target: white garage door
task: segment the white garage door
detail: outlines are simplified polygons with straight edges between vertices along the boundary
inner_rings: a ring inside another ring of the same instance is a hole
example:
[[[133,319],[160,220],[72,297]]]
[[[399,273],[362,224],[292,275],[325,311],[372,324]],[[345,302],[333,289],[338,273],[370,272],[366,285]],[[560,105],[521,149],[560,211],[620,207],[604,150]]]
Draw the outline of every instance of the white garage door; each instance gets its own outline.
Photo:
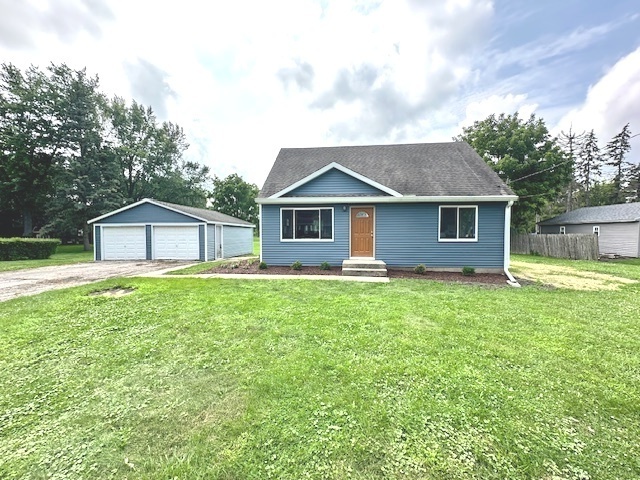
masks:
[[[153,230],[154,234],[154,259],[161,259],[198,260],[200,255],[199,240],[199,230],[198,226],[155,226]]]
[[[108,227],[104,226],[102,230],[103,260],[137,260],[146,258],[146,235],[144,226],[128,226]]]

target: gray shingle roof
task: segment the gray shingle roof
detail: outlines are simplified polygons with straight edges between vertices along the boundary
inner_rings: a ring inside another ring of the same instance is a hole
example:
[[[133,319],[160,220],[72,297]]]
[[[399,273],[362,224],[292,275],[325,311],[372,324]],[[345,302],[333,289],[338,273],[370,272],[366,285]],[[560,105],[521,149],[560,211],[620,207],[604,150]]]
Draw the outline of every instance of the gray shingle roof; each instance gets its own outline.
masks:
[[[640,203],[622,204],[580,208],[540,222],[539,225],[557,225],[575,224],[608,223],[635,222],[640,221]]]
[[[208,221],[241,225],[253,226],[252,223],[212,210],[186,206],[166,202],[153,199],[148,199],[155,203],[166,206],[183,213],[201,218]]]
[[[405,195],[428,196],[469,196],[514,195],[512,191],[470,146],[465,142],[436,143],[308,148],[285,148],[281,149],[260,193],[259,198],[266,198],[280,191],[331,163],[335,162],[355,172]]]

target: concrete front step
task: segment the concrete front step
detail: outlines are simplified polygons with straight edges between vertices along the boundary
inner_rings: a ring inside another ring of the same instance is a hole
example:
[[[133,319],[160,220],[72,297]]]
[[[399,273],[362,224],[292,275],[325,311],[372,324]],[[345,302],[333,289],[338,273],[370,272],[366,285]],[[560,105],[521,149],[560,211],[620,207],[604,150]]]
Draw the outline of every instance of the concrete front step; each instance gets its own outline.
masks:
[[[370,269],[348,268],[342,268],[342,275],[345,276],[381,277],[387,277],[387,269]]]
[[[342,275],[347,276],[359,276],[382,277],[387,277],[386,263],[379,260],[344,260],[342,266]]]

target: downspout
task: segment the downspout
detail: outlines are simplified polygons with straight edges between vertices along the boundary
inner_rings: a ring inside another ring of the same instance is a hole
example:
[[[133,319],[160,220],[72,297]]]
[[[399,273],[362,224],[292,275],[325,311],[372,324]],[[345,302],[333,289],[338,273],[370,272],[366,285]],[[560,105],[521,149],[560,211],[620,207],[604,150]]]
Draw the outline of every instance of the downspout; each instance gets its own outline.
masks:
[[[507,282],[510,286],[515,287],[522,287],[509,271],[510,259],[510,234],[511,212],[511,208],[514,202],[515,201],[509,201],[505,209],[505,216],[504,239],[504,272],[508,279]]]
[[[260,203],[258,204],[259,210],[259,241],[260,247],[259,254],[260,262],[263,262],[263,241],[262,234],[263,230],[262,213],[262,204]]]

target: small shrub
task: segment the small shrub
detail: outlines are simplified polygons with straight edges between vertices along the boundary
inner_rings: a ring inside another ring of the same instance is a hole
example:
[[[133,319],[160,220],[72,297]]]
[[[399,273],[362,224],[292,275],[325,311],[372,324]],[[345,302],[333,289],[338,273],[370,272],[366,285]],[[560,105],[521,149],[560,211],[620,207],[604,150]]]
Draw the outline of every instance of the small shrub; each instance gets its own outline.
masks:
[[[260,262],[258,268],[261,270],[266,270],[268,267],[267,263],[265,262]]]
[[[426,268],[423,264],[419,264],[414,268],[414,272],[417,274],[425,274],[426,272]]]
[[[290,269],[300,271],[302,268],[302,264],[301,262],[297,260],[298,261],[293,262]]]
[[[470,276],[475,275],[475,269],[474,267],[464,266],[462,270],[462,274],[466,276]]]
[[[329,263],[325,261],[321,263],[319,267],[321,270],[325,270],[327,271],[331,269],[331,267]]]

